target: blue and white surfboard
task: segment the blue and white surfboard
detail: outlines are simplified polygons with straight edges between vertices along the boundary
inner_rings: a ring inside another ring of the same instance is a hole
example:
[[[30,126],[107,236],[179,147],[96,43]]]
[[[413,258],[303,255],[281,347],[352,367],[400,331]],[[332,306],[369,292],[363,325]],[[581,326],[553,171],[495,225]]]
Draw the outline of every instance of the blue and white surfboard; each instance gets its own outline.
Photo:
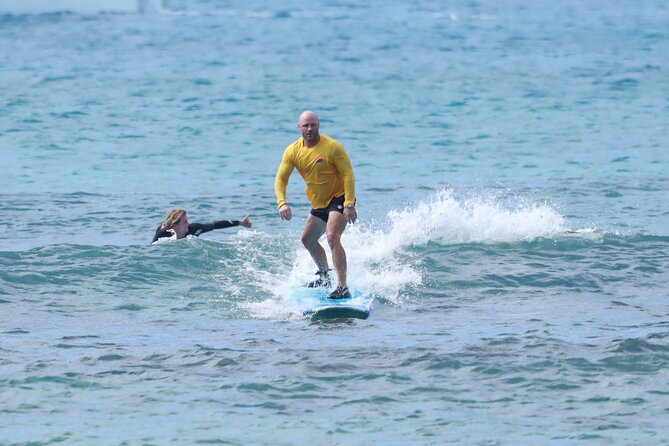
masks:
[[[371,306],[374,296],[364,294],[360,291],[354,290],[350,290],[352,297],[345,299],[329,299],[329,295],[332,290],[328,288],[311,288],[301,287],[293,292],[293,297],[298,305],[303,310],[303,314],[310,316],[312,321],[329,319],[348,318],[366,319],[371,314]]]

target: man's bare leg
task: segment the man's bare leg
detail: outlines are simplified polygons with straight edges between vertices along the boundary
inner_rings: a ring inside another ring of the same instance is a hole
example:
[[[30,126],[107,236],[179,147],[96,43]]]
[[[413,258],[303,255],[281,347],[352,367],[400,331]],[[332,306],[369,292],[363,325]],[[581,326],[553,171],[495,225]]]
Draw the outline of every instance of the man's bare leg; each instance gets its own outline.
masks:
[[[317,266],[319,271],[323,272],[329,270],[326,252],[319,242],[319,238],[322,236],[326,229],[326,223],[321,219],[310,214],[307,219],[301,240],[305,248],[307,249]]]
[[[338,287],[345,288],[347,287],[347,260],[345,251],[341,243],[341,237],[346,227],[347,221],[343,214],[334,211],[329,213],[328,220],[326,227],[327,236],[327,240],[332,252],[333,261],[334,267],[337,273]]]

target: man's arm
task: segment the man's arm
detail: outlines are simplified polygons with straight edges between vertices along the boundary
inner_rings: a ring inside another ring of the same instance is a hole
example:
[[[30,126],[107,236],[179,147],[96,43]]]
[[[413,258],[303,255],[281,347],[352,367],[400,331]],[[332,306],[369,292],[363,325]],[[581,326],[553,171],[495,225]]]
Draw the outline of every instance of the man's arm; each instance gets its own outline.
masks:
[[[287,204],[286,197],[286,191],[289,179],[295,167],[292,161],[289,153],[289,149],[285,149],[282,160],[276,174],[275,183],[275,192],[277,200],[277,204],[279,208],[283,205]]]
[[[355,178],[350,159],[342,145],[335,150],[333,162],[339,174],[343,178],[345,197],[344,206],[354,206],[356,201],[355,188]]]

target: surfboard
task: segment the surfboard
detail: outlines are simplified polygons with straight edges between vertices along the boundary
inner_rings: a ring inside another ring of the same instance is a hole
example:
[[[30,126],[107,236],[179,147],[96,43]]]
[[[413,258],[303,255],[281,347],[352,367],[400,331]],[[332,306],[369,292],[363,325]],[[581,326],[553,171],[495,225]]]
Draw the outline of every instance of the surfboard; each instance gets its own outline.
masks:
[[[356,305],[342,302],[334,304],[315,307],[310,315],[312,321],[331,319],[349,318],[366,319],[369,315],[371,311],[371,307],[362,305]]]
[[[312,321],[335,319],[365,319],[370,316],[373,296],[366,295],[360,291],[355,290],[351,290],[352,297],[347,299],[329,299],[328,296],[332,290],[325,288],[310,288],[302,287],[296,291],[294,297],[299,306],[303,309],[303,314],[310,317]]]

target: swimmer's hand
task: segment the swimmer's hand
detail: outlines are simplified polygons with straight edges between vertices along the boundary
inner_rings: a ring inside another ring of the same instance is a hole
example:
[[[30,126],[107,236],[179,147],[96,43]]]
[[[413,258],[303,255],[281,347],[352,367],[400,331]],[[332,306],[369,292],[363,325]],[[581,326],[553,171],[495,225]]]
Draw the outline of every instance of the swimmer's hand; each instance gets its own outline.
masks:
[[[241,220],[240,221],[240,225],[246,227],[246,228],[250,228],[252,226],[252,222],[250,216],[251,215],[247,215]]]

